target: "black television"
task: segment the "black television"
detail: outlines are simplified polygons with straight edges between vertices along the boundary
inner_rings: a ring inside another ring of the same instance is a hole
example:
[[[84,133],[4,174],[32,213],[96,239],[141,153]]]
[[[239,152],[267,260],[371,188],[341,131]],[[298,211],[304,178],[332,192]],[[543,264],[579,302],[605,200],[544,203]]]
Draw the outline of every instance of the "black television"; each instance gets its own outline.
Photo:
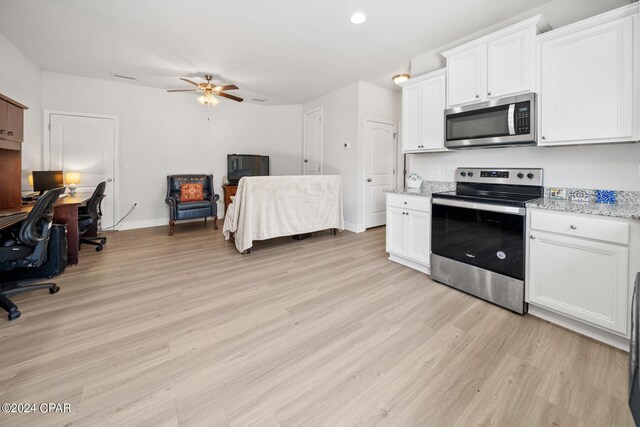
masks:
[[[227,178],[230,184],[236,185],[242,177],[249,176],[269,176],[269,156],[242,154],[231,154],[227,156]]]

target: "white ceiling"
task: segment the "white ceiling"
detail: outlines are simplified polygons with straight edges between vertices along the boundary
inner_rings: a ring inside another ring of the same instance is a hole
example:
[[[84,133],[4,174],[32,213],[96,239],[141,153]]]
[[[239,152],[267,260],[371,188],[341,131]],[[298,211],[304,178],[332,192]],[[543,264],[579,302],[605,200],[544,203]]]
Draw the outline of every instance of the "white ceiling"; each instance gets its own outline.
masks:
[[[164,89],[188,87],[176,78],[213,73],[217,82],[237,84],[241,90],[236,93],[247,98],[267,98],[270,104],[302,103],[360,79],[384,87],[395,88],[390,79],[393,74],[408,71],[411,58],[551,1],[549,0],[173,0],[0,0],[0,32],[45,70],[113,80],[111,73],[137,76],[140,84]],[[367,21],[359,27],[350,23],[349,18],[356,10],[366,13]]]

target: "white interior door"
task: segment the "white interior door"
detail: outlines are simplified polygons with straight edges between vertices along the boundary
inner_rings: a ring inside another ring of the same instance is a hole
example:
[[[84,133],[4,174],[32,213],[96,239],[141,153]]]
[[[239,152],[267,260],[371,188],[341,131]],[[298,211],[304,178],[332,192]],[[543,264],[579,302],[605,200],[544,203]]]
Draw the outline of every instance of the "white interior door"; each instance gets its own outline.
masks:
[[[385,190],[395,188],[396,162],[396,148],[395,128],[393,124],[370,121],[365,121],[365,145],[364,149],[365,155],[365,227],[369,228],[386,224],[386,195]]]
[[[48,169],[53,170],[61,170],[65,172],[80,172],[80,183],[77,187],[77,192],[93,192],[99,182],[107,181],[106,196],[102,203],[103,216],[101,220],[102,229],[114,226],[115,216],[115,119],[107,118],[51,113],[49,117],[49,142]]]
[[[304,123],[303,174],[308,175],[321,175],[322,173],[322,123],[322,110],[318,109],[305,113],[304,118]]]

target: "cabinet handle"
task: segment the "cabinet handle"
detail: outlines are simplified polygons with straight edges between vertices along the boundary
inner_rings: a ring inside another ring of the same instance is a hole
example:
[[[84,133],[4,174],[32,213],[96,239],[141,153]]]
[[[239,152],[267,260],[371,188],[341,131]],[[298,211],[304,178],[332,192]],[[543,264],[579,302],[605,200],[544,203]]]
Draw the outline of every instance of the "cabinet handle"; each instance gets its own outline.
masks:
[[[372,182],[372,179],[371,178],[367,178],[367,182]]]
[[[533,240],[535,239],[535,236],[534,235],[530,235],[530,239]]]
[[[406,201],[403,202],[406,206],[407,202]]]
[[[7,130],[1,129],[0,130],[0,135],[5,133],[6,131]]]
[[[308,159],[304,159],[304,163],[308,163]]]
[[[479,95],[474,96],[478,99],[479,97]]]
[[[544,140],[547,138],[544,136],[540,137]]]
[[[573,230],[577,229],[577,226],[575,225],[570,225],[570,228]]]
[[[15,133],[12,131],[11,131],[7,132],[8,137],[9,136],[11,136]]]
[[[487,95],[490,96],[491,96],[491,92],[488,92]]]

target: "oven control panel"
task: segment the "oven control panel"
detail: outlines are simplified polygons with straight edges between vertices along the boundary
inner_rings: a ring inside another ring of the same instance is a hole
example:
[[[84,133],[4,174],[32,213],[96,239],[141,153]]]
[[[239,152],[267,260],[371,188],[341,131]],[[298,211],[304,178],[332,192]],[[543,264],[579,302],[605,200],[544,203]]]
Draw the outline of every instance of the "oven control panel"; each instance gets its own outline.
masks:
[[[543,186],[543,170],[540,168],[502,168],[498,169],[482,168],[458,168],[456,171],[456,182],[481,183],[506,184],[513,185]]]

